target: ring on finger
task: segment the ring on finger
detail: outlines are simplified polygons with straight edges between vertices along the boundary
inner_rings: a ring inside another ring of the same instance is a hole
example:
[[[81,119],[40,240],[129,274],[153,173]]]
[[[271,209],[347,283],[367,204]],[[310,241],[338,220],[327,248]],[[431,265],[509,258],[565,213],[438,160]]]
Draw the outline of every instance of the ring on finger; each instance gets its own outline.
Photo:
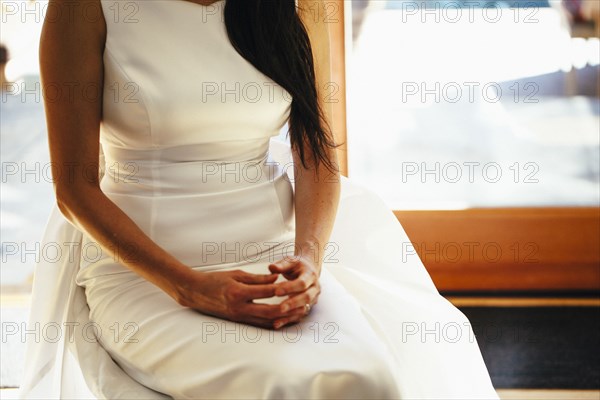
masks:
[[[308,303],[306,303],[304,309],[305,307],[305,314],[309,314],[311,309],[311,305]]]

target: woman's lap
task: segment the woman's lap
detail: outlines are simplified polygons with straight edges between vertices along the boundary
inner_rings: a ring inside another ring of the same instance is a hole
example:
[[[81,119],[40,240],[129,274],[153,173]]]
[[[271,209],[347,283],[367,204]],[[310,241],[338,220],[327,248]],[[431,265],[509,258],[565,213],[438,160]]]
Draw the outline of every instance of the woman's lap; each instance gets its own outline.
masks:
[[[322,291],[317,304],[301,323],[275,331],[215,318],[180,306],[164,292],[146,280],[132,273],[100,276],[86,283],[86,294],[91,311],[90,319],[98,324],[98,337],[101,343],[126,372],[146,386],[178,398],[398,398],[397,385],[393,377],[393,361],[386,348],[363,315],[356,300],[324,268],[321,278]],[[267,262],[241,268],[250,272],[267,273]]]

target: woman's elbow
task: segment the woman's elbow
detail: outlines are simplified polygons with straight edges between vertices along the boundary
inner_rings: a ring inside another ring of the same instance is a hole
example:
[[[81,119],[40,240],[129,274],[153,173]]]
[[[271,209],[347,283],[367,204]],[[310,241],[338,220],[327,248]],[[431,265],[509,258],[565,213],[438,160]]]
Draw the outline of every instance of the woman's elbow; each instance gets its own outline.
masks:
[[[61,185],[55,185],[54,189],[57,207],[62,214],[68,219],[72,221],[77,212],[85,201],[94,197],[96,191],[100,191],[100,189],[89,185],[77,185],[71,184],[67,185],[63,184]]]

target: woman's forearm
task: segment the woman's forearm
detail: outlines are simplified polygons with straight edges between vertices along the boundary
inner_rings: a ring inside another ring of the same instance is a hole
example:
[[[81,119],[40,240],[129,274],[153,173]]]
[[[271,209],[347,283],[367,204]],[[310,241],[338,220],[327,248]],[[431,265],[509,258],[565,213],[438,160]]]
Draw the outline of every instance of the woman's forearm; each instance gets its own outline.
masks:
[[[99,189],[91,186],[84,189],[69,189],[67,194],[60,192],[57,196],[57,203],[62,213],[69,221],[96,241],[97,245],[117,262],[122,264],[156,285],[179,302],[180,285],[185,284],[191,270],[169,253],[163,249],[144,233],[132,219],[126,214]]]
[[[309,154],[309,166],[304,168],[296,151],[294,152],[295,176],[296,243],[296,249],[295,254],[306,255],[312,258],[320,271],[325,252],[329,249],[328,243],[335,219],[340,195],[340,175],[338,171],[334,173],[327,169],[323,163],[319,163],[318,169],[314,167],[314,159],[311,155],[311,147],[305,146],[305,154]],[[316,6],[319,15],[327,15],[328,6],[324,1],[300,0],[298,11],[310,39],[314,62],[317,94],[325,121],[331,126],[333,113],[331,95],[329,89],[332,83],[331,66],[330,22],[323,18],[314,18],[314,11]],[[338,164],[336,151],[327,147],[325,151],[334,164]],[[335,242],[330,244],[335,247]]]
[[[296,231],[295,246],[295,255],[305,256],[314,262],[320,271],[325,254],[335,243],[328,243],[334,223],[340,196],[340,178],[339,173],[333,173],[320,165],[318,172],[313,169],[307,169],[299,168],[295,175],[295,196],[294,200],[295,204]]]

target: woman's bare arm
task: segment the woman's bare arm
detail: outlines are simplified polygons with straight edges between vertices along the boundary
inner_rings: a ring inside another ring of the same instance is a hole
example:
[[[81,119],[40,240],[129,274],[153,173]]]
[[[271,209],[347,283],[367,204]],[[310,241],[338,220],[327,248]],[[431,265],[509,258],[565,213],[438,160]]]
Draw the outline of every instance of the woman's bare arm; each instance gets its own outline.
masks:
[[[310,148],[306,146],[307,168],[302,165],[297,149],[293,150],[295,189],[295,214],[296,226],[294,255],[299,257],[289,258],[273,263],[269,267],[272,272],[282,273],[288,280],[280,283],[275,293],[280,296],[286,295],[290,297],[281,303],[282,311],[291,313],[275,321],[275,328],[301,320],[306,314],[306,305],[316,305],[321,291],[319,279],[321,272],[323,259],[334,223],[340,196],[341,184],[339,171],[330,172],[322,162],[316,167]],[[299,14],[307,30],[313,51],[318,99],[324,113],[323,119],[331,126],[332,105],[324,100],[326,85],[331,82],[329,29],[328,22],[324,17],[326,9],[324,0],[299,0]],[[325,148],[334,164],[338,164],[335,150]]]
[[[101,7],[99,0],[50,0],[49,7],[56,7],[58,12],[52,12],[52,19],[45,18],[40,43],[40,62],[42,85],[46,93],[45,108],[55,193],[58,207],[66,218],[97,241],[101,248],[121,263],[155,284],[177,300],[177,282],[186,280],[191,270],[156,244],[115,204],[100,189],[99,180],[89,174],[89,170],[97,170],[99,159],[99,129],[102,112],[103,54],[106,36],[106,27],[103,17],[94,21],[84,15],[92,15],[90,7]],[[96,96],[90,96],[89,88],[96,88]],[[85,99],[82,89],[88,88]],[[84,8],[88,10],[86,14],[82,12]]]
[[[296,251],[295,253],[312,257],[320,270],[326,248],[333,226],[340,196],[340,174],[328,171],[322,163],[315,169],[310,150],[306,148],[305,154],[309,155],[307,164],[310,167],[304,170],[297,151],[293,152],[295,168]],[[318,97],[319,102],[324,112],[324,117],[329,125],[332,126],[332,109],[331,104],[325,100],[327,95],[326,90],[327,84],[332,82],[330,66],[330,41],[329,34],[330,26],[325,0],[299,0],[299,14],[307,30],[313,51]],[[332,161],[337,165],[338,161],[335,150],[327,148],[328,153]]]

